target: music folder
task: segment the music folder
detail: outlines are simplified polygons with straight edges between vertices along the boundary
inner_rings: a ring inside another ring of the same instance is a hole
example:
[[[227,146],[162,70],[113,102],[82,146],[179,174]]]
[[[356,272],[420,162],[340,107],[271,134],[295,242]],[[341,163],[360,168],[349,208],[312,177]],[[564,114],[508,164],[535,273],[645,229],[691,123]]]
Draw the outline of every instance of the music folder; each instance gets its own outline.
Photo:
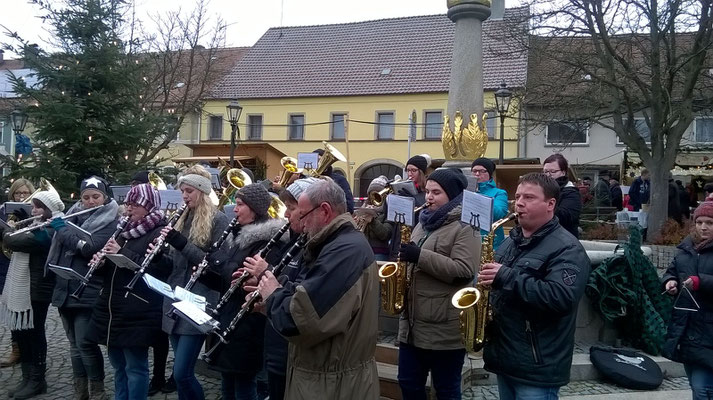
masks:
[[[172,304],[175,309],[176,314],[187,321],[202,333],[206,334],[212,331],[219,329],[219,323],[203,311],[199,309],[196,305],[186,300],[179,301]]]
[[[66,221],[65,224],[70,230],[71,232],[77,236],[82,240],[86,242],[90,241],[91,237],[91,233],[83,229],[77,225],[69,221]]]
[[[89,281],[82,275],[81,275],[71,268],[55,265],[50,263],[47,268],[59,276],[67,280],[77,280],[85,282],[85,283]]]
[[[24,209],[29,217],[30,216],[31,216],[32,207],[31,203],[19,202],[13,202],[7,201],[9,202],[4,203],[5,212],[7,215],[11,214],[20,209]]]
[[[125,256],[121,254],[106,254],[105,257],[119,267],[128,269],[132,271],[140,270],[138,269],[142,268],[137,264]]]

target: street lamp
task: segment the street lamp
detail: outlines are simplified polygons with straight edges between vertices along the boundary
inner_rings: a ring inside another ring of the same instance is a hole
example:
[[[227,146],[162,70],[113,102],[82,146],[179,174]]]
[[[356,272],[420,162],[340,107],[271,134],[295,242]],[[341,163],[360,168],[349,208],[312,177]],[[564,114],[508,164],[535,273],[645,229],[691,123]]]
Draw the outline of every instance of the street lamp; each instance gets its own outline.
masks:
[[[24,131],[28,118],[27,114],[19,110],[14,110],[11,114],[11,118],[12,128],[15,134],[20,134]]]
[[[496,105],[500,119],[500,147],[499,164],[502,165],[504,164],[504,121],[509,108],[510,102],[512,96],[512,92],[508,89],[504,80],[501,84],[499,89],[495,93],[495,97]]]
[[[229,120],[231,127],[231,139],[230,158],[229,160],[231,169],[234,164],[234,156],[236,145],[236,134],[239,140],[239,132],[238,121],[242,112],[242,106],[240,106],[237,100],[232,100],[226,107],[227,112]]]

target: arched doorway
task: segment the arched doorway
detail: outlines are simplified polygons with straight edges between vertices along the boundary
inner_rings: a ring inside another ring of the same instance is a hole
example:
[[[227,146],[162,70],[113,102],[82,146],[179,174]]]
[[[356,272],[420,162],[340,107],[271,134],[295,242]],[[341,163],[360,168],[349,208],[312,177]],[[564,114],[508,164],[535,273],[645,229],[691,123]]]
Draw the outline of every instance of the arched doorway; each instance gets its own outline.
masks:
[[[393,179],[394,175],[403,175],[403,167],[395,162],[386,160],[382,161],[373,160],[378,162],[368,165],[362,165],[356,172],[355,187],[358,191],[357,197],[366,197],[369,184],[373,179],[381,175],[385,176],[389,179]]]

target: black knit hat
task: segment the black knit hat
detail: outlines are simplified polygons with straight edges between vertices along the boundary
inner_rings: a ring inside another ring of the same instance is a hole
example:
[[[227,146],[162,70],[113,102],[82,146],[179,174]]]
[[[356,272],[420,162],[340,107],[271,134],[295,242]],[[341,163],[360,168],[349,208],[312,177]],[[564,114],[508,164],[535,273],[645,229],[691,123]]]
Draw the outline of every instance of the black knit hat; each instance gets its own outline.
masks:
[[[131,179],[132,184],[135,181],[141,184],[145,183],[149,183],[149,171],[143,170],[145,171],[139,171],[133,175]]]
[[[418,155],[412,157],[407,161],[406,165],[412,165],[416,167],[422,171],[425,174],[428,167],[428,162],[425,157]]]
[[[431,173],[428,177],[428,180],[432,180],[438,183],[446,193],[449,199],[452,200],[462,193],[467,188],[468,184],[467,179],[461,171],[449,168],[440,168]]]
[[[250,184],[239,189],[236,193],[236,197],[243,201],[256,215],[258,220],[263,219],[267,217],[267,212],[271,203],[272,197],[262,184]]]
[[[495,173],[496,166],[494,162],[488,158],[482,157],[473,161],[472,165],[471,166],[471,170],[474,166],[478,165],[481,166],[486,169],[491,179],[493,176],[494,171]]]
[[[86,179],[81,182],[80,191],[80,195],[86,190],[90,189],[92,190],[96,190],[102,193],[105,197],[108,196],[107,189],[107,182],[103,179],[96,176],[92,176]]]

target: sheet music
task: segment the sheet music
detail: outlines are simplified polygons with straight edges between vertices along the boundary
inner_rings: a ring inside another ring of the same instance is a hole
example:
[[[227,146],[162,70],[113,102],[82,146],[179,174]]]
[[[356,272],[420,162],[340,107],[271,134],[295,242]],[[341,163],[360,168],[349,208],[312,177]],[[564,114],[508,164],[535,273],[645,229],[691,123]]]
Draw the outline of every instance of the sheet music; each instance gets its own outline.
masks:
[[[193,304],[197,307],[202,311],[205,311],[206,305],[206,297],[198,295],[186,290],[180,286],[176,286],[174,292],[174,296],[176,300],[187,301]]]
[[[200,309],[193,303],[187,300],[182,300],[172,304],[175,309],[179,311],[197,325],[204,325],[217,326],[217,321],[213,320],[210,316]]]
[[[411,197],[407,197],[391,194],[389,194],[387,198],[388,208],[387,220],[394,222],[401,223],[410,226],[415,226],[414,216],[415,200]]]
[[[86,278],[78,273],[72,269],[67,267],[52,264],[48,264],[48,269],[50,270],[59,276],[67,280],[77,280],[85,282],[88,282]]]
[[[174,211],[179,209],[183,204],[182,194],[180,190],[158,190],[161,198],[161,209],[167,211]]]
[[[91,240],[91,233],[83,229],[77,225],[69,221],[65,221],[66,226],[77,236],[82,240],[86,242],[90,240]]]
[[[113,196],[113,197],[118,204],[123,204],[125,201],[127,195],[131,188],[131,186],[127,185],[123,185],[121,186],[110,186]]]
[[[315,153],[304,153],[300,152],[298,155],[297,168],[312,169],[316,169],[318,165],[319,154]]]
[[[463,193],[463,201],[461,219],[462,222],[489,232],[492,224],[493,203],[493,199],[484,195],[466,190]]]
[[[149,274],[143,274],[143,279],[149,289],[153,290],[158,293],[173,300],[176,300],[173,290],[169,284],[158,279]]]
[[[6,215],[7,215],[11,214],[20,209],[24,209],[27,213],[28,216],[31,216],[32,206],[30,203],[18,202],[13,202],[9,201],[3,204],[6,206],[4,207]]]
[[[125,256],[121,254],[106,254],[105,257],[116,265],[122,268],[128,269],[132,271],[140,270],[140,266]]]
[[[401,189],[406,189],[407,192],[414,196],[418,193],[416,189],[415,185],[412,181],[408,180],[404,180],[406,181],[401,181],[392,183],[391,186],[393,189],[394,194],[398,194]]]

